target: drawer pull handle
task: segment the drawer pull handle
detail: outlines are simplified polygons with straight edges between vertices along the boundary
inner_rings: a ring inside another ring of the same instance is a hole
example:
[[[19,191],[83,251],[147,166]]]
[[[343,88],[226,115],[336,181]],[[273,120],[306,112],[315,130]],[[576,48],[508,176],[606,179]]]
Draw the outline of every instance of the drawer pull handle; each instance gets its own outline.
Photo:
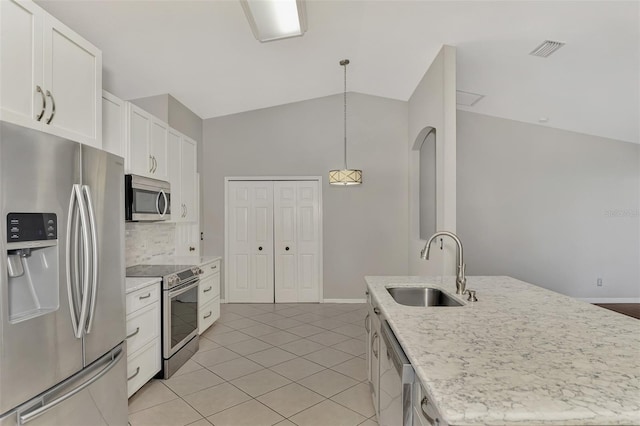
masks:
[[[424,415],[430,424],[437,426],[440,424],[439,419],[435,419],[429,416],[427,412],[427,407],[429,403],[429,402],[426,396],[422,398],[421,403],[421,408]]]
[[[135,373],[134,373],[126,379],[129,381],[136,377],[139,373],[140,371],[140,367],[137,367]]]
[[[371,331],[368,325],[370,317],[370,315],[368,312],[367,314],[364,321],[364,325],[367,333],[369,333]]]
[[[208,318],[212,315],[212,311],[209,311],[208,314],[204,315],[203,319],[207,319]]]
[[[215,265],[210,268],[213,270],[217,268],[217,265]]]
[[[130,334],[126,336],[126,339],[128,339],[138,334],[140,330],[140,327],[137,327],[135,331]]]
[[[203,290],[204,294],[205,293],[212,290],[212,286],[208,287],[208,288]]]
[[[141,300],[149,298],[151,295],[150,291],[147,295],[143,296],[139,296],[139,300]]]

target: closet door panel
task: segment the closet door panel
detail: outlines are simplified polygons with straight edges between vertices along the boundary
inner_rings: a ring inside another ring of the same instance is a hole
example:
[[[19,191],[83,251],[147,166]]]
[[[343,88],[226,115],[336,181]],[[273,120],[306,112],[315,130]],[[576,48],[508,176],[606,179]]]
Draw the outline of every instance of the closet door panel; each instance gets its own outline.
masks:
[[[317,181],[301,181],[296,183],[296,238],[297,274],[298,278],[297,285],[298,302],[314,302],[319,301],[320,272],[319,267],[320,244],[319,207],[319,190]]]

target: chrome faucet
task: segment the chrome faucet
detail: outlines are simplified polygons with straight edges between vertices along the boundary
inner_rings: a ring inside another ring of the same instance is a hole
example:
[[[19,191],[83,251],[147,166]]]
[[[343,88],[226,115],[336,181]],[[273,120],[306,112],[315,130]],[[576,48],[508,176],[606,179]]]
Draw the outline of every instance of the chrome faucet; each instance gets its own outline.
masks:
[[[465,293],[466,287],[465,266],[463,259],[463,248],[460,239],[453,233],[446,231],[440,231],[431,236],[421,252],[421,258],[425,260],[429,260],[430,246],[434,239],[440,236],[449,236],[456,242],[457,248],[457,262],[458,260],[456,283],[456,293],[461,295]]]

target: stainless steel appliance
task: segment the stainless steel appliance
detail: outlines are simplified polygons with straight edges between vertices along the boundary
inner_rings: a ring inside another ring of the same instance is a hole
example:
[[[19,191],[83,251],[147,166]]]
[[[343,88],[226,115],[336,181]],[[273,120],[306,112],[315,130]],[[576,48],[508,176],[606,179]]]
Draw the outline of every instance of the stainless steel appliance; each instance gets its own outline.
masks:
[[[168,182],[135,175],[127,174],[125,177],[125,219],[128,221],[161,221],[170,219],[171,209],[171,198],[170,183]]]
[[[105,152],[57,137],[0,121],[0,212],[5,222],[0,228],[0,425],[126,425],[127,409],[124,280],[124,228],[123,159]]]
[[[203,273],[199,267],[190,265],[137,265],[126,269],[126,275],[130,277],[162,277],[162,337],[163,367],[161,377],[168,380],[199,348],[198,323],[198,297],[199,275]]]
[[[409,426],[413,425],[412,414],[412,391],[415,375],[413,368],[394,335],[387,321],[382,321],[381,326],[380,355],[380,393],[379,398],[380,410],[379,425],[384,426]]]

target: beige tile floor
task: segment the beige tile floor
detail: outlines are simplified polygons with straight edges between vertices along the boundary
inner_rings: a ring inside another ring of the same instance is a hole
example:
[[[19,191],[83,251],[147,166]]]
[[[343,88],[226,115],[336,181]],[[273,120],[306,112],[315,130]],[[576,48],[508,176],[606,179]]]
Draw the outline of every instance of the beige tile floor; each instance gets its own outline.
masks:
[[[154,425],[229,426],[293,425],[304,426],[336,426],[377,425],[368,385],[365,361],[365,330],[363,325],[366,309],[364,304],[227,304],[221,306],[221,318],[201,336],[199,352],[168,381],[152,380],[129,399],[129,419],[132,426]]]

